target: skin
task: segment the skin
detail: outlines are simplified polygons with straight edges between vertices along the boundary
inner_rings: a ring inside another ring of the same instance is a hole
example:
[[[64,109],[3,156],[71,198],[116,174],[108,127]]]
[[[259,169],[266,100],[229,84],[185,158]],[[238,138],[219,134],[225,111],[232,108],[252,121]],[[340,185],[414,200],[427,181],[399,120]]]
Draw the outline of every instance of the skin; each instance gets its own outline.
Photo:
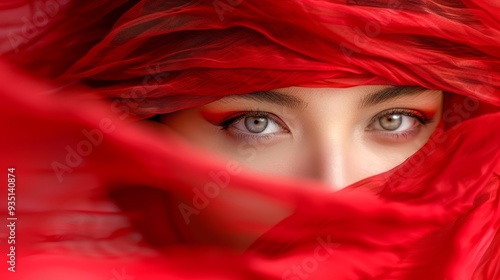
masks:
[[[355,182],[391,169],[401,163],[424,145],[438,124],[442,114],[443,96],[441,91],[411,88],[382,95],[381,91],[395,88],[388,86],[359,86],[345,89],[327,88],[307,88],[293,87],[274,90],[272,94],[265,93],[228,96],[206,105],[161,116],[161,122],[187,141],[195,145],[224,156],[258,172],[304,178],[322,181],[333,191],[340,190]],[[243,252],[260,236],[294,211],[287,206],[278,204],[268,198],[259,197],[247,192],[240,193],[227,187],[216,199],[225,202],[226,207],[222,209],[211,203],[198,214],[190,216],[189,228],[196,242],[224,245]],[[251,230],[232,232],[225,230],[243,222],[260,226]]]
[[[414,89],[408,94],[396,94],[390,99],[374,104],[363,104],[370,95],[385,89],[394,88],[389,86],[359,86],[348,88],[310,88],[292,87],[273,90],[280,95],[290,96],[294,104],[277,104],[266,99],[265,94],[256,99],[236,95],[225,97],[215,102],[200,107],[184,110],[163,116],[162,122],[171,128],[188,141],[196,145],[235,160],[250,168],[261,172],[314,179],[325,182],[334,190],[338,190],[365,178],[384,172],[400,164],[424,145],[438,124],[441,117],[443,95],[441,91],[421,89]],[[229,124],[227,120],[252,111],[251,115]],[[402,114],[411,114],[425,118],[426,124],[422,123],[415,117]],[[225,120],[226,128],[219,126]],[[255,111],[269,113],[264,115]],[[390,113],[394,108],[398,111]],[[386,112],[386,116],[380,116]]]

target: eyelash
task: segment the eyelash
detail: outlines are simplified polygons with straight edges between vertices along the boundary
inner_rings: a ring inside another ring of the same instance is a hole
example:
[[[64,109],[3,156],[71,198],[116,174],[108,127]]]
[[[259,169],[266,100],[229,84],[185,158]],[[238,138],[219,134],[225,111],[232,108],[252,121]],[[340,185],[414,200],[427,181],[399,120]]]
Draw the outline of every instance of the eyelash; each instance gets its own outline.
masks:
[[[247,117],[260,117],[267,118],[271,119],[282,126],[286,126],[276,117],[273,117],[273,115],[269,113],[260,111],[256,111],[242,112],[236,113],[236,117],[235,114],[233,114],[229,116],[224,120],[218,124],[216,126],[220,126],[222,130],[226,130],[234,123],[235,123],[240,120]]]
[[[410,117],[416,119],[420,124],[410,131],[394,132],[385,131],[385,132],[380,131],[376,132],[395,139],[405,138],[406,139],[415,134],[422,125],[425,126],[433,121],[423,114],[414,110],[402,108],[398,108],[396,109],[391,109],[383,111],[374,116],[369,122],[369,127],[382,118],[389,115],[401,115]],[[231,125],[247,117],[259,117],[268,118],[279,124],[281,126],[288,131],[288,129],[283,122],[272,114],[266,112],[255,110],[257,111],[238,112],[227,117],[222,121],[216,125],[221,127],[221,130],[227,131]],[[268,140],[274,136],[271,134],[254,134],[236,133],[236,136],[251,140]]]
[[[394,114],[402,115],[414,118],[418,120],[421,124],[426,124],[430,122],[430,119],[426,117],[426,116],[419,112],[411,109],[398,108],[396,109],[389,109],[381,112],[374,116],[370,121],[370,123],[372,123],[388,115],[396,115]]]

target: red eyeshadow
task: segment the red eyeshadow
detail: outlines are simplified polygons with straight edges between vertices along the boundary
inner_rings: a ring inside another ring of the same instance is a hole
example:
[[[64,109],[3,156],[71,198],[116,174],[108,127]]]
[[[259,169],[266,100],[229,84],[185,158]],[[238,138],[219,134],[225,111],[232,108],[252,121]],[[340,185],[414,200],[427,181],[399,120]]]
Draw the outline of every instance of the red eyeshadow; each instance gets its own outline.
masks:
[[[218,124],[222,122],[230,116],[235,114],[237,113],[241,113],[241,111],[227,111],[221,112],[205,111],[201,110],[200,113],[203,118],[209,122],[213,124]]]

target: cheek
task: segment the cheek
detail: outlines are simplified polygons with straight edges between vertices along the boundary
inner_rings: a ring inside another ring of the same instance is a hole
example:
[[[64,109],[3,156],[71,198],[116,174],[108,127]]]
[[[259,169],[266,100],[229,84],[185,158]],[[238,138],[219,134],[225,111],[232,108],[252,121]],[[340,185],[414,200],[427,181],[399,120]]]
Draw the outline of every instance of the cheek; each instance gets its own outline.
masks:
[[[301,163],[300,156],[300,152],[296,150],[291,140],[287,139],[285,139],[271,145],[266,145],[266,143],[251,143],[243,141],[230,141],[226,143],[225,156],[229,157],[239,162],[250,169],[265,173],[287,175],[293,175],[297,168]]]
[[[405,161],[409,157],[418,150],[406,147],[395,149],[388,149],[372,150],[371,153],[365,156],[366,163],[364,164],[365,170],[370,176],[382,173],[387,171],[397,166]]]
[[[437,124],[433,124],[424,128],[415,138],[404,143],[392,144],[381,144],[376,141],[365,141],[359,144],[358,150],[363,152],[357,154],[359,166],[362,166],[363,172],[365,177],[385,172],[401,164],[415,153],[426,144],[430,136],[434,130]],[[357,162],[355,158],[353,162]],[[357,178],[360,180],[365,178]]]

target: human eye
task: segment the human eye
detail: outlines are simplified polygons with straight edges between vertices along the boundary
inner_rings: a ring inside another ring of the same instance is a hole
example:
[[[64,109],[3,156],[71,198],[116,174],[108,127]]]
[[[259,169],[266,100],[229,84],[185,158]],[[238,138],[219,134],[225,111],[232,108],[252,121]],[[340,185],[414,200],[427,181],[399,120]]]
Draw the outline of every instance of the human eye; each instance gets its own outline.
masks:
[[[241,112],[233,114],[227,117],[223,121],[218,124],[221,128],[236,136],[251,138],[269,138],[276,134],[289,132],[289,131],[285,124],[278,117],[273,114],[266,112],[255,111],[253,112]]]
[[[390,109],[381,112],[374,116],[371,120],[367,130],[371,132],[376,133],[380,136],[389,139],[406,139],[410,138],[418,133],[422,127],[430,123],[432,121],[423,114],[418,111],[409,109]]]

